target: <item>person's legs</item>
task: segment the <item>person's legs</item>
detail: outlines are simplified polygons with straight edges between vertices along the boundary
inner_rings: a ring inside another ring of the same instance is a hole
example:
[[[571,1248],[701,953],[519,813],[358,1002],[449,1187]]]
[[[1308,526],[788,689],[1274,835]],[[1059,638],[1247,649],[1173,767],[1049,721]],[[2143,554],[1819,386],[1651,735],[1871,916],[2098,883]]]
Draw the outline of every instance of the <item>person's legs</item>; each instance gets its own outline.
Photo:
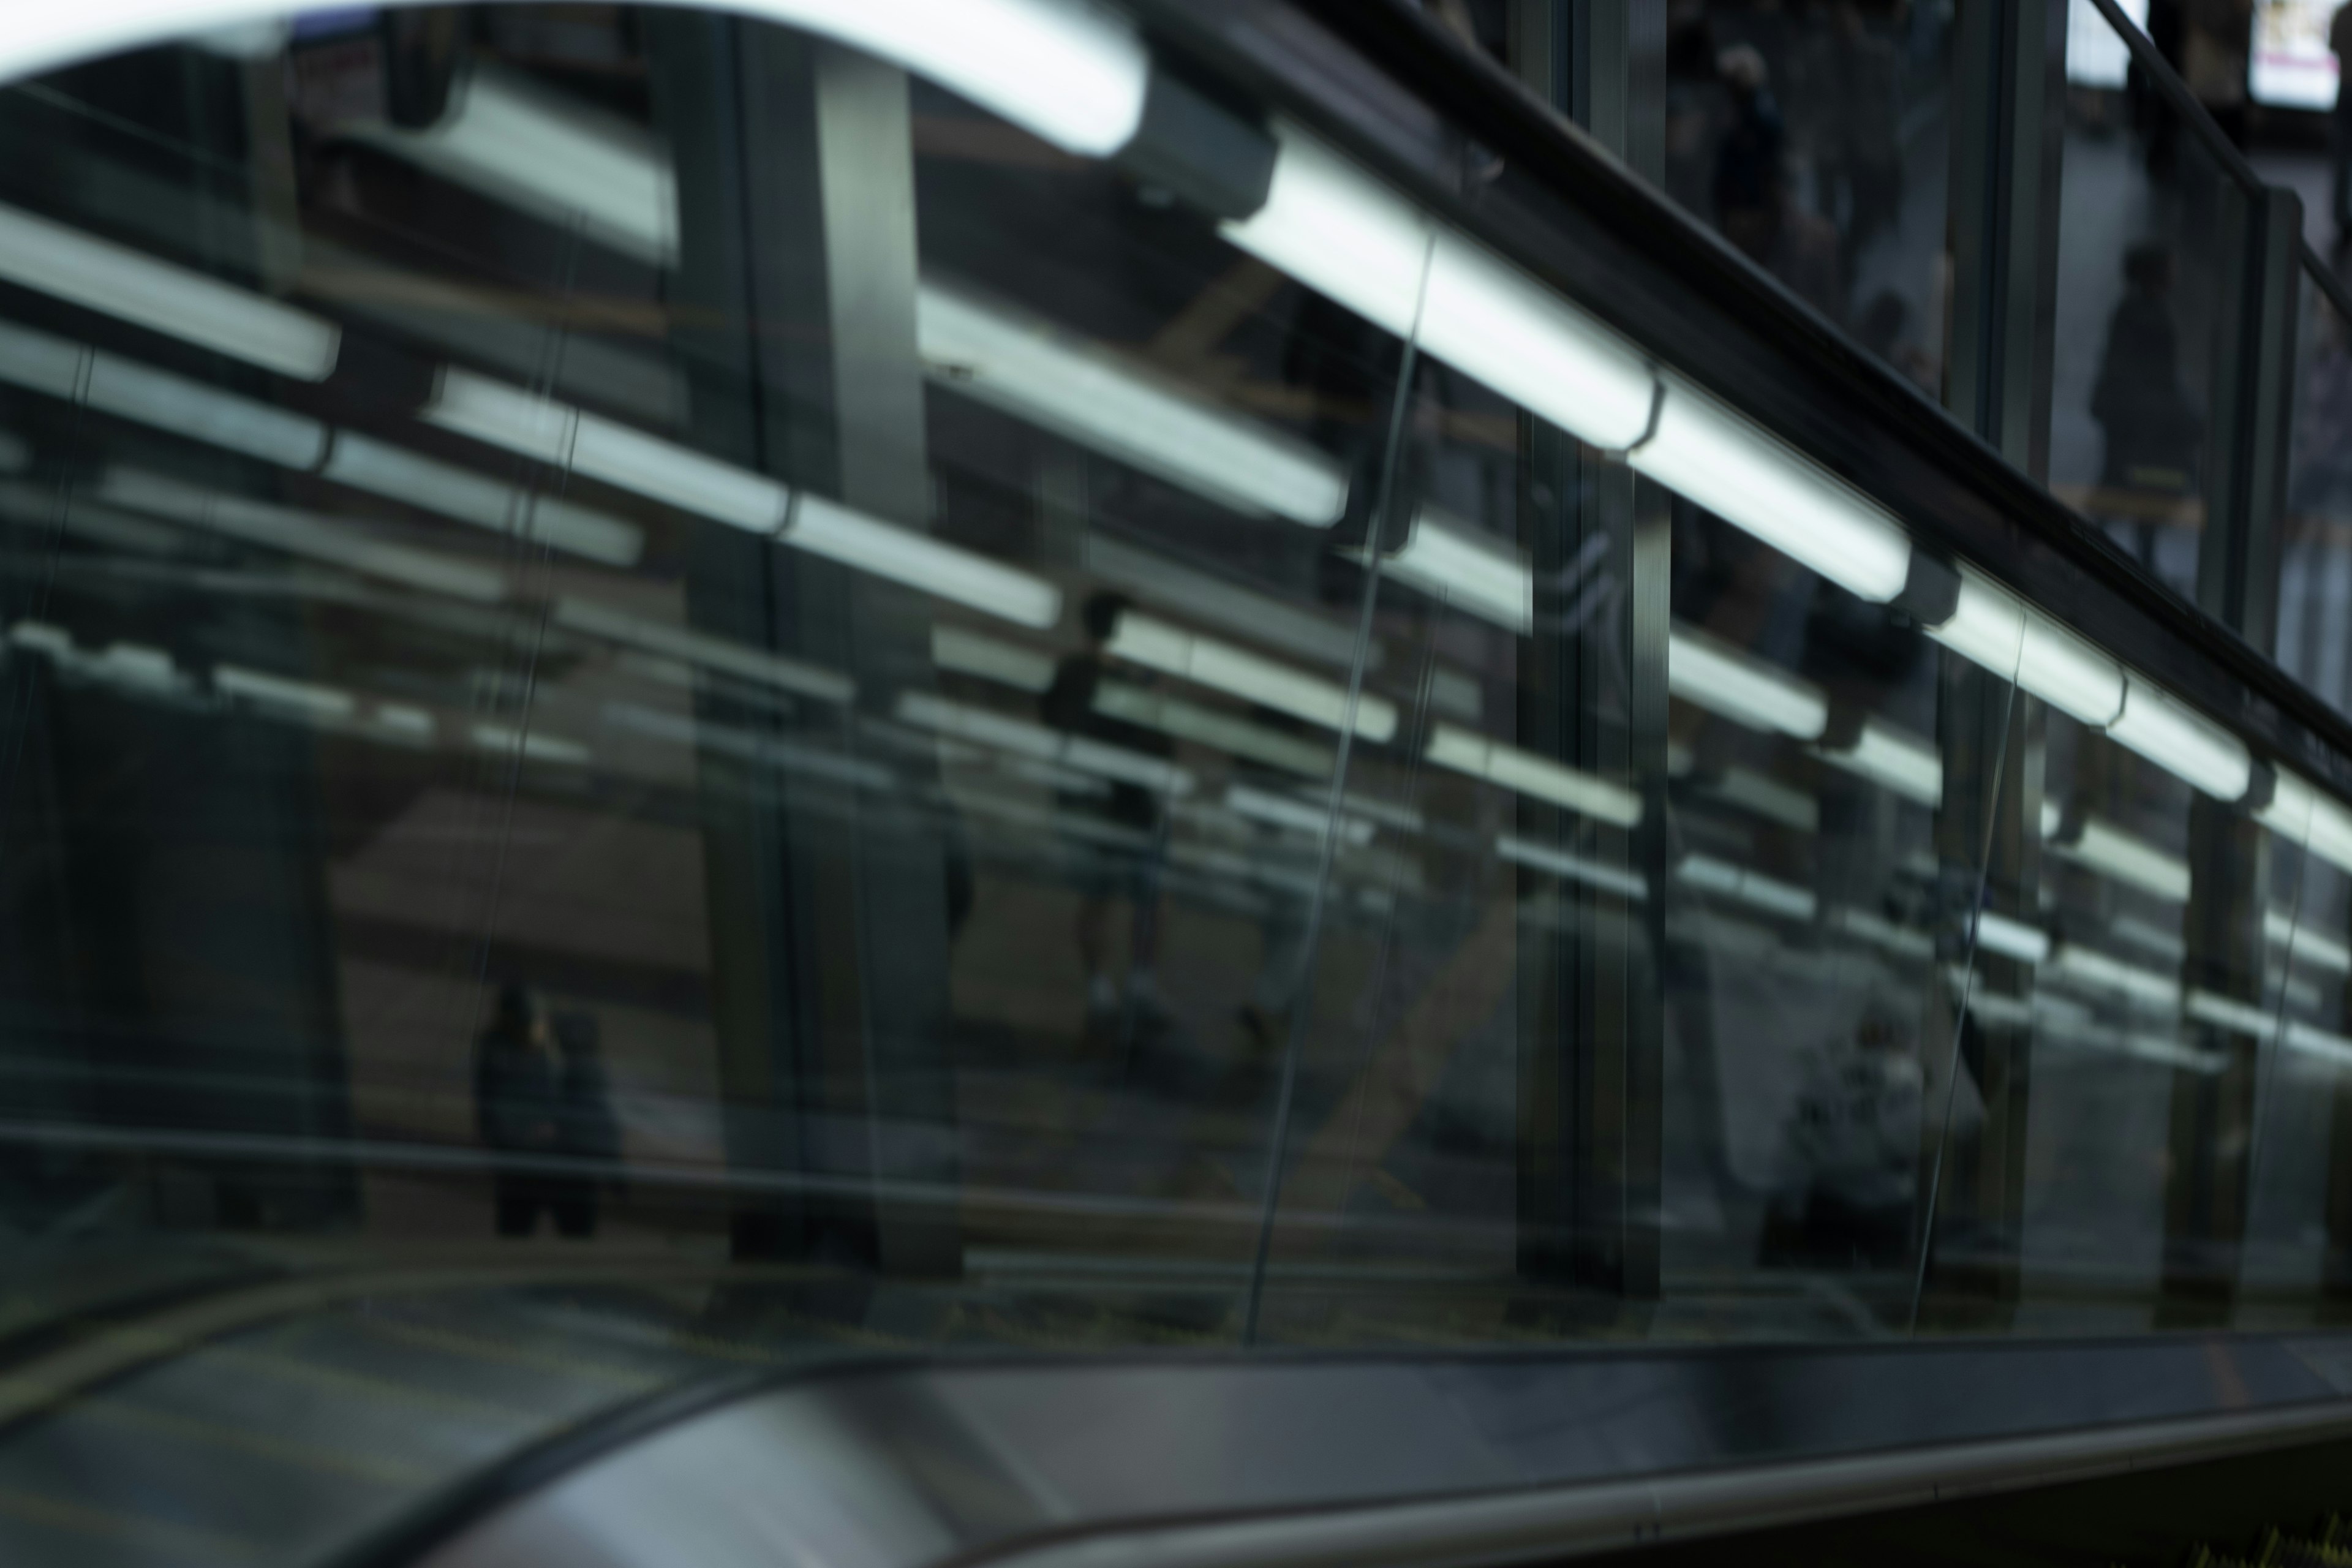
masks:
[[[1099,886],[1083,887],[1075,923],[1075,938],[1086,979],[1087,1009],[1090,1015],[1115,1011],[1118,995],[1108,970],[1109,898]]]
[[[1156,982],[1156,963],[1160,921],[1160,868],[1156,857],[1146,856],[1134,864],[1128,880],[1132,907],[1129,950],[1130,959],[1127,987],[1129,1002],[1149,1015],[1164,1015],[1167,1010]]]
[[[594,1182],[589,1177],[562,1178],[551,1197],[550,1206],[557,1234],[569,1238],[584,1239],[593,1236],[597,1215],[597,1195]]]
[[[497,1234],[502,1237],[525,1237],[530,1235],[535,1227],[540,1200],[534,1179],[520,1173],[501,1172],[494,1177],[494,1196]]]

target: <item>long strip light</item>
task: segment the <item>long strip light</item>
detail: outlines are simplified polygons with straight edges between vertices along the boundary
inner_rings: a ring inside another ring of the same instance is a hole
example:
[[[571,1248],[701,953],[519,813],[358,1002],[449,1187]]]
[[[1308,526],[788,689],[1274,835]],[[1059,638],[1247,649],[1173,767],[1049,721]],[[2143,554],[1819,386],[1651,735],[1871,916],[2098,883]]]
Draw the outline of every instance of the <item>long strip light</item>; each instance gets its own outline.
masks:
[[[1828,700],[1817,687],[1693,626],[1677,622],[1669,631],[1668,683],[1670,693],[1748,727],[1776,730],[1807,741],[1819,738],[1827,727]]]
[[[2176,979],[2131,964],[2097,951],[2068,942],[2058,945],[2049,963],[2050,969],[2068,980],[2113,993],[2125,1000],[2155,1010],[2176,1010],[2181,1005],[2181,989]]]
[[[1109,717],[1151,728],[1176,738],[1217,748],[1230,755],[1260,762],[1310,779],[1328,779],[1335,759],[1330,747],[1122,681],[1104,680],[1097,684],[1093,703],[1094,710]]]
[[[1929,635],[2004,679],[2014,679],[2021,687],[2085,724],[2102,729],[2118,718],[2124,706],[2125,680],[2121,667],[2092,645],[2025,607],[2014,595],[1964,566],[1957,609],[1942,625],[1928,627]]]
[[[1940,757],[1932,742],[1874,718],[1865,719],[1851,749],[1822,751],[1823,761],[1874,782],[1898,795],[1931,809],[1941,806],[1943,791],[1943,771]]]
[[[1318,839],[1328,835],[1331,825],[1328,811],[1295,797],[1237,784],[1229,785],[1223,804],[1238,816],[1310,835]],[[1338,832],[1342,842],[1358,847],[1370,843],[1375,832],[1374,823],[1363,817],[1342,813]]]
[[[2271,800],[2252,812],[2255,818],[2283,838],[2345,870],[2352,871],[2352,809],[2335,797],[2323,793],[2292,771],[2277,769]]]
[[[635,616],[591,600],[567,596],[558,599],[554,611],[555,623],[570,629],[762,685],[827,702],[845,703],[855,696],[856,682],[839,671],[776,656],[726,639]]]
[[[477,68],[458,81],[447,114],[424,131],[365,125],[352,128],[353,137],[446,178],[562,225],[578,221],[588,234],[657,265],[676,260],[679,226],[674,174],[668,157],[628,123],[560,98],[506,72]]]
[[[105,502],[257,545],[431,593],[487,604],[502,601],[509,588],[503,573],[429,552],[378,542],[360,531],[312,514],[194,485],[135,468],[110,468],[101,480],[98,494]]]
[[[1654,432],[1628,455],[1632,466],[1865,600],[1885,603],[1903,592],[1908,574],[1911,544],[1889,513],[1806,457],[1723,403],[1672,374],[1666,374]]]
[[[215,666],[211,679],[215,689],[224,694],[247,700],[260,705],[328,720],[349,720],[357,710],[356,698],[345,690],[229,664]]]
[[[1978,945],[1994,953],[2031,964],[2040,964],[2049,958],[2052,944],[2048,933],[2042,929],[1988,910],[1978,914],[1972,923]]]
[[[784,543],[939,597],[954,601],[1037,630],[1053,626],[1061,616],[1062,591],[1049,582],[960,547],[880,521],[820,497],[801,492],[794,499],[787,523],[778,536]]]
[[[1056,668],[1055,658],[1034,649],[1013,645],[946,622],[934,622],[930,634],[932,659],[940,668],[999,683],[1036,695],[1050,689]]]
[[[1425,753],[1430,763],[1622,827],[1638,825],[1643,812],[1640,795],[1622,786],[1450,724],[1439,724],[1433,729]]]
[[[1675,867],[1675,879],[1692,887],[1729,897],[1782,917],[1801,921],[1811,921],[1817,909],[1817,899],[1811,891],[1704,855],[1687,855]]]
[[[1274,127],[1278,150],[1266,201],[1255,214],[1222,226],[1227,239],[1401,338],[1417,338],[1421,348],[1596,446],[1621,449],[1639,440],[1650,421],[1655,384],[1644,360],[1610,329],[1482,246],[1439,224],[1358,166],[1294,124],[1278,121]]]
[[[1044,324],[937,279],[925,279],[917,300],[919,348],[928,373],[941,384],[1240,510],[1276,515],[1313,528],[1329,527],[1346,509],[1348,477],[1336,461],[1312,447],[1213,406],[1097,345],[1069,340]]]
[[[318,381],[331,374],[338,357],[340,331],[332,323],[306,311],[11,206],[0,204],[0,279],[289,377]]]
[[[2273,944],[2290,949],[2293,961],[2341,974],[2352,974],[2352,947],[2327,937],[2283,910],[2269,910],[2264,917],[2265,937]]]
[[[2245,795],[2252,783],[2252,760],[2247,748],[2237,737],[2182,704],[2137,674],[2129,677],[2121,712],[2107,729],[2110,737],[2221,801],[2237,801]]]
[[[1528,635],[1534,625],[1534,582],[1531,569],[1519,551],[1436,508],[1424,506],[1413,517],[1405,544],[1384,563],[1383,573],[1432,597],[1490,621],[1519,635]]]
[[[772,479],[552,399],[541,397],[491,378],[449,366],[439,373],[432,398],[420,416],[430,423],[561,468],[570,469],[751,532],[772,534],[785,521],[792,492]]]
[[[1743,766],[1731,766],[1708,786],[1713,796],[1802,833],[1818,833],[1820,825],[1820,807],[1817,798]]]
[[[2191,872],[2186,861],[2167,853],[2151,843],[2094,816],[2082,821],[2079,836],[2071,840],[2053,840],[2050,851],[2168,902],[2186,902],[2191,891]]]
[[[1089,0],[736,0],[733,10],[821,33],[919,72],[1071,153],[1105,156],[1130,141],[1140,122],[1150,68],[1149,55],[1130,22]],[[11,5],[0,31],[0,79],[30,75],[74,61],[182,36],[277,17],[284,7],[275,0],[85,0],[85,4]]]
[[[1120,615],[1107,649],[1112,656],[1182,678],[1336,731],[1349,724],[1349,692],[1340,686],[1215,639],[1200,636],[1130,609]],[[1385,742],[1395,735],[1399,717],[1394,705],[1384,698],[1360,691],[1355,698],[1353,730],[1374,742]]]
[[[1039,761],[1060,763],[1081,772],[1172,795],[1192,795],[1196,782],[1189,771],[1162,759],[1016,719],[974,704],[961,703],[919,692],[905,692],[896,704],[896,715],[903,721],[953,739],[966,741]]]
[[[1612,892],[1633,901],[1643,901],[1648,896],[1647,879],[1634,873],[1508,834],[1496,837],[1494,848],[1500,858]]]
[[[320,473],[329,480],[432,511],[489,531],[525,538],[565,552],[610,565],[633,566],[642,558],[645,540],[642,529],[605,513],[508,484],[371,437],[339,430]]]

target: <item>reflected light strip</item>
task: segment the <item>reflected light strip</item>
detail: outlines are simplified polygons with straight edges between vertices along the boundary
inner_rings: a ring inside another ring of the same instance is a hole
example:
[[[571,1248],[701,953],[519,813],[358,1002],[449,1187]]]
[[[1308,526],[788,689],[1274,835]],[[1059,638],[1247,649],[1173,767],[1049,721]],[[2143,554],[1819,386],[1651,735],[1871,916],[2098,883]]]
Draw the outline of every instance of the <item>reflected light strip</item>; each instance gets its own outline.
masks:
[[[785,520],[791,492],[776,481],[608,419],[467,371],[445,366],[421,417],[438,426],[750,531],[772,534]]]
[[[1690,626],[1677,623],[1669,630],[1668,680],[1671,694],[1750,728],[1776,730],[1807,741],[1817,739],[1826,728],[1829,704],[1819,688]]]
[[[2052,943],[2047,931],[1994,911],[1983,911],[1975,918],[1975,936],[1979,945],[1992,952],[2036,966],[2048,959]]]
[[[2264,933],[2270,943],[2290,950],[2292,961],[2343,974],[2352,974],[2352,948],[2331,939],[2306,925],[2300,926],[2295,918],[2285,911],[2273,910],[2264,916]]]
[[[2283,768],[2275,770],[2275,787],[2270,801],[2252,813],[2255,819],[2283,838],[2345,870],[2352,870],[2352,810],[2330,795],[2324,794],[2294,773]]]
[[[1452,725],[1438,724],[1432,732],[1426,754],[1431,763],[1625,828],[1638,824],[1643,812],[1640,797],[1626,788]]]
[[[2287,1025],[2284,1043],[2288,1048],[2341,1066],[2352,1066],[2352,1039],[2300,1021],[2292,1021]]]
[[[1349,692],[1342,687],[1234,647],[1193,634],[1130,609],[1120,614],[1107,650],[1114,657],[1169,673],[1334,730],[1345,728],[1349,719]],[[1394,704],[1374,694],[1359,692],[1354,711],[1354,731],[1374,742],[1385,742],[1395,735],[1398,716]]]
[[[1831,923],[1851,934],[1873,943],[1901,957],[1923,961],[1934,957],[1936,941],[1928,932],[1897,924],[1870,911],[1854,908],[1834,910]]]
[[[433,512],[496,533],[531,540],[552,549],[605,564],[625,567],[636,564],[644,552],[644,533],[637,526],[593,510],[504,483],[376,439],[338,431],[320,476],[333,482]]]
[[[520,755],[523,760],[564,764],[583,764],[589,761],[592,754],[588,747],[577,742],[534,730],[529,731],[496,723],[475,723],[469,731],[469,738],[478,748],[509,756]]]
[[[1816,798],[1743,766],[1731,766],[1707,786],[1709,795],[1802,833],[1818,833],[1820,825],[1820,806]]]
[[[2051,852],[2169,902],[2186,902],[2191,891],[2191,871],[2186,861],[2169,855],[2142,838],[2116,827],[2098,817],[2086,817],[2078,838],[2072,842],[2057,839],[2049,845]]]
[[[1414,516],[1405,545],[1384,563],[1382,572],[1429,596],[1488,620],[1521,636],[1532,632],[1534,618],[1534,574],[1522,555],[1513,547],[1433,507],[1424,507]]]
[[[507,579],[497,571],[431,552],[374,541],[359,528],[298,510],[192,485],[135,468],[115,468],[106,470],[98,491],[101,500],[240,541],[428,592],[479,603],[497,603],[506,596]]]
[[[1504,859],[1614,893],[1633,901],[1644,901],[1648,896],[1647,881],[1639,875],[1505,833],[1495,839],[1495,852]]]
[[[355,139],[516,207],[565,225],[578,218],[587,233],[655,264],[675,261],[678,247],[677,200],[670,161],[639,130],[612,115],[596,112],[504,71],[477,67],[457,80],[448,111],[439,122],[422,131],[364,124],[347,131]]]
[[[933,662],[940,668],[982,679],[1040,695],[1051,687],[1056,666],[1052,656],[989,637],[945,622],[933,622],[930,634]]]
[[[2121,713],[2108,728],[2109,736],[2221,802],[2242,800],[2252,784],[2252,760],[2246,746],[2236,737],[2186,706],[2136,673],[2128,680]]]
[[[1319,840],[1328,835],[1329,812],[1301,800],[1241,784],[1228,785],[1223,800],[1225,807],[1242,816],[1309,835]],[[1369,844],[1374,836],[1374,825],[1365,818],[1342,814],[1339,834],[1343,843],[1359,847]]]
[[[1098,681],[1092,704],[1095,710],[1109,717],[1154,729],[1175,738],[1213,747],[1233,756],[1247,758],[1313,779],[1328,779],[1334,761],[1331,748],[1119,680]]]
[[[338,357],[340,331],[333,324],[309,312],[10,206],[0,204],[0,279],[289,377],[319,382],[331,374]]]
[[[834,670],[757,650],[736,642],[638,616],[588,600],[567,596],[557,600],[554,615],[557,625],[762,685],[827,702],[847,703],[856,689],[851,678]]]
[[[1932,742],[1874,718],[1865,720],[1853,748],[1844,751],[1823,751],[1821,754],[1827,763],[1875,782],[1895,793],[1933,810],[1942,804],[1943,774],[1940,758]]]
[[[804,493],[795,497],[787,524],[778,537],[788,545],[1035,629],[1050,628],[1060,619],[1062,598],[1060,588],[1041,578],[919,532],[887,524],[833,501]]]
[[[1222,226],[1225,238],[1400,338],[1418,336],[1420,347],[1595,446],[1620,450],[1639,439],[1649,423],[1654,383],[1643,359],[1615,333],[1526,273],[1466,237],[1442,226],[1361,169],[1294,125],[1278,120],[1274,128],[1278,149],[1267,199],[1256,214]]]
[[[1097,345],[1073,341],[1038,322],[937,281],[925,281],[919,295],[919,350],[929,374],[941,384],[1234,508],[1324,529],[1337,521],[1346,506],[1349,480],[1338,463],[1311,447],[1214,407]]]
[[[2168,976],[2119,961],[2101,952],[2068,942],[2058,945],[2048,966],[2065,978],[2116,993],[2126,999],[2155,1009],[2178,1009],[2181,1004],[2181,990],[2177,982]]]
[[[926,76],[1066,151],[1085,156],[1106,156],[1130,141],[1140,121],[1150,68],[1149,55],[1131,25],[1110,9],[1080,0],[735,0],[732,10],[822,33]],[[27,76],[74,61],[153,44],[167,38],[278,17],[284,7],[268,0],[80,0],[72,5],[17,4],[0,10],[0,79]]]
[[[1191,773],[1166,761],[1084,737],[1072,735],[972,704],[957,702],[919,692],[904,692],[896,703],[896,716],[902,721],[951,739],[967,741],[1043,762],[1057,762],[1085,773],[1175,796],[1190,795],[1196,785]]]
[[[1654,432],[1627,458],[1632,466],[1864,599],[1882,603],[1900,595],[1908,577],[1910,542],[1885,510],[1742,415],[1675,376],[1668,375]]]
[[[1816,897],[1811,891],[1703,855],[1687,855],[1674,869],[1675,879],[1696,889],[1730,897],[1757,908],[1794,920],[1811,921],[1816,910]]]
[[[328,719],[350,719],[357,710],[356,699],[348,691],[225,663],[215,668],[211,679],[215,689],[225,694],[251,700],[260,704]]]
[[[2271,1010],[2200,989],[2189,992],[2184,1011],[2190,1017],[2221,1028],[2244,1034],[2260,1040],[2270,1040],[2277,1032],[2277,1020]]]

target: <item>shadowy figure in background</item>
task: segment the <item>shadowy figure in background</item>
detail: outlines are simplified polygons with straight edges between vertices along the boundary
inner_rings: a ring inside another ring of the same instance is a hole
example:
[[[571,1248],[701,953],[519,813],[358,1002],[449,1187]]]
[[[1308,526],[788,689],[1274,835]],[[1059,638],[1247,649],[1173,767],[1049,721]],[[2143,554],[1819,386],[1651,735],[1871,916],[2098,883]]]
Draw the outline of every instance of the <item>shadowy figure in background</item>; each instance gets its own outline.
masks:
[[[562,1155],[607,1167],[613,1175],[567,1174],[551,1177],[551,1208],[558,1233],[570,1237],[593,1237],[597,1224],[600,1188],[608,1182],[620,1188],[621,1128],[611,1103],[609,1081],[601,1053],[600,1031],[593,1015],[574,1011],[556,1016],[553,1027],[561,1057],[561,1109],[558,1148]]]
[[[2338,71],[2338,89],[2331,117],[2331,168],[2330,207],[2335,231],[2335,248],[2341,254],[2352,242],[2352,82],[2346,81],[2347,69],[2352,69],[2352,3],[2335,10],[2328,28],[2328,47],[2336,58]]]
[[[476,1042],[475,1092],[478,1135],[483,1144],[498,1153],[536,1162],[562,1154],[564,1116],[563,1062],[549,1018],[530,991],[510,984],[499,990],[490,1022]],[[530,1236],[542,1208],[554,1210],[562,1194],[561,1182],[542,1170],[511,1168],[502,1163],[494,1178],[497,1232],[502,1236]]]
[[[1819,216],[1841,228],[1840,262],[1849,278],[1864,247],[1898,221],[1903,193],[1899,62],[1892,41],[1870,35],[1854,0],[1840,0],[1823,30],[1809,41],[1801,58],[1805,92],[1812,99],[1818,127],[1813,152]]]
[[[1900,1005],[1890,997],[1874,997],[1864,1008],[1850,1044],[1835,1044],[1807,1059],[1784,1142],[1792,1182],[1767,1223],[1762,1263],[1817,1267],[1887,1267],[1910,1256],[1922,1142],[1925,1082],[1920,1062],[1907,1041]]]
[[[2126,291],[2111,318],[2100,371],[2092,394],[2091,412],[2105,434],[2103,487],[2176,496],[2187,495],[2195,485],[2202,422],[2179,381],[2177,336],[2170,301],[2174,268],[2169,252],[2159,243],[2142,243],[2127,250],[2123,265]]]
[[[1156,982],[1160,868],[1164,849],[1162,810],[1156,794],[1140,784],[1122,779],[1106,781],[1095,790],[1056,792],[1061,827],[1081,895],[1075,936],[1087,977],[1087,1030],[1096,1038],[1118,1031],[1127,1017],[1148,1028],[1164,1026],[1170,1014]],[[1040,705],[1045,723],[1076,739],[1095,741],[1141,756],[1166,759],[1173,745],[1159,731],[1113,717],[1097,705],[1108,678],[1104,653],[1130,602],[1115,593],[1097,593],[1086,603],[1080,616],[1088,647],[1063,659]],[[1125,997],[1109,970],[1109,921],[1112,905],[1123,897],[1133,905]]]
[[[1729,120],[1717,149],[1712,193],[1719,229],[1726,238],[1815,309],[1833,321],[1840,320],[1842,300],[1836,230],[1791,201],[1785,166],[1785,127],[1780,109],[1769,87],[1762,54],[1748,45],[1736,45],[1723,51],[1718,67],[1730,98]]]

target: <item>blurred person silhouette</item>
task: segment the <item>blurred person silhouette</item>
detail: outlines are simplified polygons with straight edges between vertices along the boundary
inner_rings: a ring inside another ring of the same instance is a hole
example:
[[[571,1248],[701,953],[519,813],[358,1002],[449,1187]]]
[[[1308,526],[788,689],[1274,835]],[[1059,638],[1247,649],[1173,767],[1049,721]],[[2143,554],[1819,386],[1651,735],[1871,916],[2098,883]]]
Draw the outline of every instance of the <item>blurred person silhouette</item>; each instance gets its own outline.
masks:
[[[2202,421],[2179,380],[2177,336],[2170,300],[2174,272],[2171,255],[2161,243],[2147,242],[2131,247],[2122,262],[2126,291],[2111,317],[2100,370],[2092,393],[2091,412],[2105,432],[2105,445],[2101,483],[2105,488],[2179,496],[2188,494],[2195,484]]]
[[[474,1081],[478,1131],[482,1144],[499,1154],[521,1157],[518,1163],[500,1163],[493,1179],[497,1230],[503,1237],[532,1234],[542,1208],[557,1214],[567,1191],[562,1180],[530,1165],[563,1154],[565,1108],[563,1060],[551,1021],[536,997],[524,986],[509,984],[499,989],[489,1022],[476,1042]]]
[[[2248,140],[2248,75],[2252,27],[2252,0],[2183,0],[2179,72],[2186,85],[2233,146],[2243,152]]]
[[[2352,243],[2352,88],[2345,80],[2348,62],[2352,62],[2352,3],[2336,8],[2331,18],[2327,36],[2328,47],[2336,62],[2338,86],[2331,115],[2331,167],[2330,208],[2335,229],[2335,246],[2340,252]]]
[[[567,1237],[593,1237],[597,1224],[600,1189],[606,1185],[620,1189],[621,1128],[612,1105],[609,1080],[601,1052],[600,1030],[595,1016],[583,1011],[557,1015],[552,1025],[561,1059],[558,1152],[566,1157],[608,1168],[612,1174],[566,1173],[549,1178],[549,1205],[557,1232]]]
[[[1763,56],[1750,45],[1735,45],[1724,50],[1717,65],[1729,96],[1728,121],[1717,148],[1712,191],[1718,228],[1726,238],[1815,309],[1835,321],[1842,311],[1836,230],[1791,201],[1785,164],[1785,124],[1769,86]]]
[[[1861,250],[1899,219],[1903,191],[1899,61],[1892,41],[1870,34],[1855,0],[1842,0],[1794,61],[1809,110],[1817,211],[1839,228],[1841,268],[1850,277]]]
[[[1150,789],[1124,778],[1056,791],[1061,830],[1080,895],[1075,938],[1086,975],[1086,1028],[1097,1039],[1129,1023],[1147,1028],[1163,1027],[1171,1016],[1156,980],[1161,865],[1165,850],[1165,825],[1160,802]],[[1144,756],[1163,759],[1172,756],[1173,745],[1162,733],[1106,714],[1097,702],[1109,674],[1105,653],[1130,601],[1116,593],[1101,592],[1087,599],[1079,616],[1087,646],[1061,660],[1040,705],[1045,723],[1073,737],[1096,742]],[[1131,906],[1129,963],[1123,993],[1110,968],[1109,925],[1113,906],[1123,900]]]
[[[2290,472],[2290,515],[2298,521],[2352,520],[2352,342],[2347,342],[2346,322],[2323,295],[2315,300],[2313,321],[2316,342],[2304,367],[2294,424]]]
[[[1804,1060],[1793,1110],[1784,1131],[1784,1158],[1790,1179],[1765,1227],[1762,1263],[1822,1267],[1884,1267],[1903,1261],[1911,1248],[1926,1100],[1923,1070],[1905,1028],[1903,1005],[1890,995],[1874,994],[1865,1001],[1850,1039],[1812,1053]]]

